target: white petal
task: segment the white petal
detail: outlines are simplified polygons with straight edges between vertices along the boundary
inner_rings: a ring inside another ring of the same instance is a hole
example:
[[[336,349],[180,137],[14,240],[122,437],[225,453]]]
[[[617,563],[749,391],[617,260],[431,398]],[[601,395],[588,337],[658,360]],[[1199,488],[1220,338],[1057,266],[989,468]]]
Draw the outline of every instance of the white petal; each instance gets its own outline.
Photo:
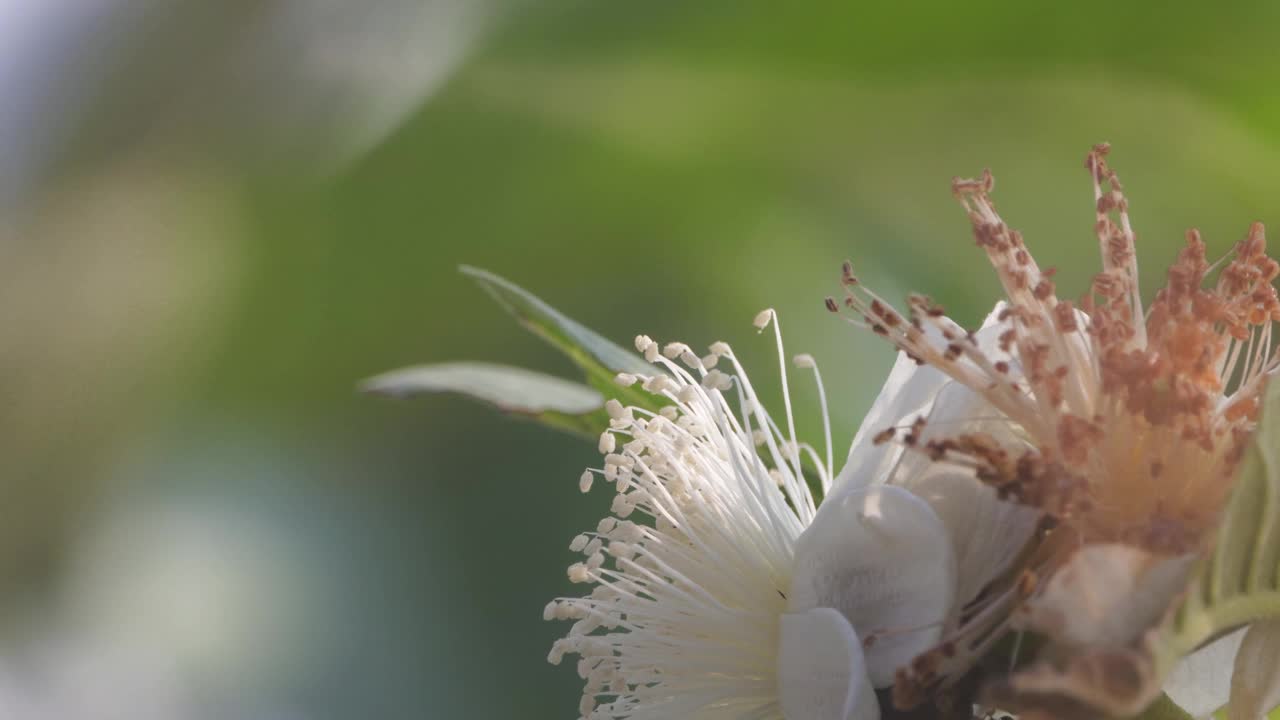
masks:
[[[900,443],[874,444],[874,437],[883,430],[893,426],[911,422],[917,416],[927,414],[937,393],[949,380],[946,375],[931,367],[918,365],[904,354],[900,353],[882,390],[857,431],[846,464],[833,482],[833,493],[845,489],[855,490],[877,482],[884,482],[904,451]]]
[[[1190,654],[1177,664],[1162,686],[1171,700],[1188,713],[1197,718],[1206,718],[1227,703],[1231,687],[1232,666],[1244,635],[1243,629],[1219,639]]]
[[[869,677],[876,688],[891,685],[895,671],[938,642],[944,621],[952,607],[956,586],[956,559],[946,527],[926,502],[901,487],[877,485],[845,493],[823,502],[813,522],[798,539],[791,588],[788,596],[789,610],[798,611],[826,607],[838,609],[869,645],[865,650]]]
[[[907,488],[927,501],[947,526],[956,550],[958,566],[957,610],[970,601],[991,581],[1003,573],[1016,558],[1035,530],[1040,513],[1030,508],[998,500],[994,489],[978,481],[972,472],[934,462],[924,453],[911,453],[901,460],[888,482]],[[1006,448],[1015,449],[1023,443],[1012,424],[1001,416],[986,400],[962,385],[952,382],[941,389],[936,398],[919,442],[963,432],[984,432]]]
[[[840,613],[829,608],[818,608],[803,612],[783,614],[780,619],[780,647],[778,659],[778,681],[780,704],[787,720],[879,720],[880,714],[878,701],[868,678],[861,643],[854,629]]]
[[[904,448],[898,443],[888,443],[877,446],[873,441],[877,434],[890,427],[909,423],[919,416],[929,414],[938,393],[951,382],[945,374],[929,366],[922,366],[900,352],[882,389],[855,435],[845,466],[832,484],[837,488],[845,484],[854,489],[886,480],[902,455]],[[1017,366],[1007,354],[998,349],[998,338],[1005,326],[996,319],[1006,304],[999,302],[975,334],[975,340],[992,361],[1003,360]],[[938,332],[930,327],[925,332]]]
[[[1242,641],[1235,660],[1228,715],[1231,720],[1257,720],[1280,704],[1280,620],[1257,621],[1249,628]]]
[[[901,484],[928,503],[947,528],[957,560],[956,612],[975,598],[986,585],[1006,571],[1022,550],[1036,528],[1038,514],[1035,510],[998,500],[994,489],[978,481],[970,472],[939,465],[935,465],[916,476],[904,479]]]

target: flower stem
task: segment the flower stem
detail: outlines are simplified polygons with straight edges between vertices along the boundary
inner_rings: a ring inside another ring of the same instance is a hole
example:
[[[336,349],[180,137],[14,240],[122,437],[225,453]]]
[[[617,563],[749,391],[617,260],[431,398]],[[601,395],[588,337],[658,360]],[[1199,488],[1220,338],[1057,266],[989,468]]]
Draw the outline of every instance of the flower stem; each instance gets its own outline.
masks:
[[[1132,720],[1193,720],[1192,716],[1170,699],[1167,694],[1161,693],[1159,697],[1141,713]]]

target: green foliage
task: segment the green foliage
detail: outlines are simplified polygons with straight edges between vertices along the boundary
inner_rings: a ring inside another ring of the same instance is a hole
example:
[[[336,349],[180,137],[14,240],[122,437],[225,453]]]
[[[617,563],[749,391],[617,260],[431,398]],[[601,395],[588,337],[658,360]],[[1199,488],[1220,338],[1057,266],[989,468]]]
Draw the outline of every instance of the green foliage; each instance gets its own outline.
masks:
[[[447,363],[443,364],[413,366],[387,372],[362,382],[360,388],[367,392],[398,397],[410,397],[425,393],[456,393],[485,402],[505,413],[525,417],[562,430],[592,437],[608,422],[601,395],[587,386],[552,376],[520,368],[482,363]]]
[[[460,394],[486,403],[506,413],[524,417],[567,432],[590,437],[607,427],[608,417],[603,408],[606,399],[616,399],[626,405],[655,410],[669,403],[665,398],[634,387],[622,387],[613,380],[619,372],[652,375],[660,371],[637,356],[563,314],[533,294],[506,279],[482,269],[463,265],[459,271],[472,279],[527,329],[569,357],[585,373],[586,385],[519,368],[485,363],[450,363],[413,366],[383,373],[360,383],[363,391],[399,397],[446,392]]]
[[[542,338],[567,356],[585,372],[589,383],[603,390],[612,390],[614,376],[619,372],[651,374],[656,370],[635,354],[626,350],[561,313],[533,294],[509,281],[486,270],[464,265],[458,270],[473,280],[527,329]]]

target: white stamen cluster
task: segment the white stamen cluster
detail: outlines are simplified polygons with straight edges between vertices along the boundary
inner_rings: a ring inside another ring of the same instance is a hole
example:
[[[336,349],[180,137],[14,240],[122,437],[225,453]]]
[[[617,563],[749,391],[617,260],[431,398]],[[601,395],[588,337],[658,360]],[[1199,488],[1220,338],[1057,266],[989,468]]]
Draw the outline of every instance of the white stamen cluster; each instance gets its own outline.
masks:
[[[815,502],[801,470],[801,451],[808,453],[824,490],[830,486],[831,470],[810,447],[796,442],[788,398],[786,435],[767,414],[730,347],[718,342],[701,358],[682,342],[660,347],[643,335],[636,340],[637,350],[657,367],[654,376],[619,375],[618,382],[628,386],[638,383],[670,404],[656,412],[609,401],[610,427],[598,441],[605,465],[585,472],[578,485],[586,492],[598,476],[616,487],[611,512],[593,531],[575,537],[570,548],[586,557],[568,569],[570,581],[595,585],[585,597],[557,599],[546,607],[544,618],[575,621],[567,636],[554,644],[548,660],[558,664],[567,653],[579,655],[577,670],[586,683],[579,710],[583,718],[650,720],[677,718],[782,718],[777,689],[778,619],[785,612],[796,538],[815,516]],[[756,324],[762,328],[776,319],[768,310]],[[737,412],[724,396],[735,389]],[[731,374],[715,369],[723,360],[731,364]]]

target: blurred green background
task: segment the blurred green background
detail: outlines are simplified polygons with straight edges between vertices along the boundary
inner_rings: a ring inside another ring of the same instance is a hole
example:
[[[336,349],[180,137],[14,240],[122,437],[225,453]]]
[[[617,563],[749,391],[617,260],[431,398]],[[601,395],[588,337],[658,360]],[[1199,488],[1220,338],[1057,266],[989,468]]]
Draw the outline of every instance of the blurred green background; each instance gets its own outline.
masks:
[[[546,665],[548,646],[566,628],[540,621],[545,601],[567,591],[568,541],[607,511],[608,493],[578,494],[576,476],[597,458],[590,445],[449,397],[402,403],[355,393],[358,380],[399,365],[465,359],[501,362],[572,376],[568,363],[517,327],[455,268],[469,262],[508,277],[623,345],[639,332],[700,346],[731,341],[758,383],[776,397],[776,357],[749,322],[761,307],[778,308],[790,353],[812,352],[825,372],[840,455],[892,360],[890,350],[823,311],[846,256],[888,298],[923,289],[969,323],[979,320],[998,289],[949,193],[950,177],[995,170],[998,203],[1070,296],[1083,291],[1097,264],[1085,151],[1105,139],[1130,196],[1147,291],[1157,286],[1187,227],[1201,227],[1213,250],[1224,251],[1256,220],[1280,223],[1278,4],[929,2],[891,4],[732,2],[622,4],[578,1],[194,2],[6,2],[0,2],[0,450],[4,512],[0,539],[0,718],[279,720],[574,717],[579,681],[571,668]],[[796,384],[802,434],[819,439],[812,388]]]

